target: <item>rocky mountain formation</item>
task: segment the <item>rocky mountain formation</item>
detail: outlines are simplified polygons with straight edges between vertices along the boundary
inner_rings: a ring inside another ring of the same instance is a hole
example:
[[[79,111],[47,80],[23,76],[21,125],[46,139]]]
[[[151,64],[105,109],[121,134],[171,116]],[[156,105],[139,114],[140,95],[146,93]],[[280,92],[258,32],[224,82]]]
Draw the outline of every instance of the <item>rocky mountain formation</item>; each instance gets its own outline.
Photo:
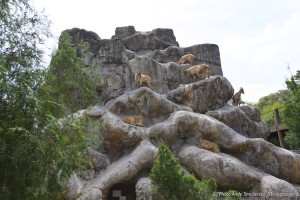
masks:
[[[102,74],[105,84],[99,87],[97,92],[102,103],[91,108],[79,111],[76,116],[80,118],[86,115],[91,119],[92,123],[88,128],[92,133],[100,136],[99,145],[91,147],[88,150],[94,169],[76,173],[70,178],[67,191],[65,195],[67,199],[110,199],[114,196],[120,198],[146,200],[156,199],[151,191],[152,187],[148,176],[158,152],[157,141],[159,139],[168,144],[174,155],[179,158],[181,164],[189,173],[193,173],[199,179],[212,177],[216,179],[219,190],[235,189],[243,193],[246,199],[298,199],[300,192],[300,155],[275,146],[265,140],[269,134],[269,127],[260,120],[260,111],[250,106],[234,106],[228,103],[234,92],[232,85],[223,75],[218,45],[212,44],[201,44],[188,47],[180,47],[171,29],[157,29],[147,32],[139,32],[132,26],[116,28],[114,36],[110,39],[101,39],[96,33],[76,28],[67,30],[72,37],[79,33],[79,37],[90,44],[89,52],[84,56],[87,67],[95,67],[97,72]],[[195,56],[194,64],[208,64],[210,68],[210,78],[198,77],[195,82],[192,77],[185,77],[183,70],[189,68],[190,64],[178,64],[179,57],[189,53]],[[138,86],[134,80],[134,74],[139,71],[151,77],[153,83],[150,88]],[[122,119],[128,115],[144,115],[144,126],[137,126],[125,123]],[[200,139],[208,140],[220,146],[220,152],[213,152],[202,148],[199,142]]]

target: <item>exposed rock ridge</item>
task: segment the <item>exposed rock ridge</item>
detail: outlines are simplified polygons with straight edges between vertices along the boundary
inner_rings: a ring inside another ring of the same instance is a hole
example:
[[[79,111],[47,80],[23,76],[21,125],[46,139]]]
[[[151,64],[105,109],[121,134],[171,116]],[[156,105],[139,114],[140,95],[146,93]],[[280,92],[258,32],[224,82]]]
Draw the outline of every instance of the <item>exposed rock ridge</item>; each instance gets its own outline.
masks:
[[[160,28],[145,32],[136,31],[132,25],[125,27],[120,27],[116,28],[115,35],[110,39],[101,39],[96,33],[76,28],[65,30],[73,36],[79,35],[82,40],[90,44],[90,50],[85,57],[85,62],[88,66],[95,67],[98,72],[102,74],[105,84],[98,87],[98,91],[99,97],[101,101],[106,102],[124,93],[136,89],[133,75],[136,71],[140,71],[145,74],[149,75],[153,79],[154,87],[150,89],[159,93],[164,93],[172,90],[176,88],[181,84],[185,84],[191,79],[184,76],[182,70],[191,66],[187,65],[179,65],[177,62],[182,55],[190,53],[195,55],[195,64],[205,63],[210,65],[211,71],[211,75],[223,75],[221,65],[219,49],[217,45],[213,44],[201,44],[183,48],[179,46],[172,29],[164,29]]]

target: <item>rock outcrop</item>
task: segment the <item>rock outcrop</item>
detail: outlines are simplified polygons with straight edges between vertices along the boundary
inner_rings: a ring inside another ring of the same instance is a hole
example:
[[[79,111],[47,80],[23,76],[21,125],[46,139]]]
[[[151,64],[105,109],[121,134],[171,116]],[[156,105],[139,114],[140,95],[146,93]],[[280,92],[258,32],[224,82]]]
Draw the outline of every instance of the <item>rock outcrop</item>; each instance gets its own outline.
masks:
[[[260,121],[259,113],[258,109],[249,107],[250,106],[230,106],[226,105],[226,106],[216,110],[206,112],[206,115],[208,115],[224,123],[233,129],[246,137],[257,138],[261,137],[262,138],[267,139],[270,133],[268,125]]]
[[[151,182],[148,177],[149,173],[158,153],[157,144],[158,139],[167,144],[185,169],[200,179],[214,177],[220,190],[234,189],[240,191],[246,199],[299,199],[300,171],[300,155],[273,145],[264,140],[268,137],[269,131],[268,126],[260,120],[260,111],[247,105],[238,107],[227,104],[233,94],[233,88],[229,81],[223,76],[218,46],[214,44],[200,44],[189,47],[180,47],[171,29],[157,29],[147,32],[139,32],[132,26],[116,28],[115,35],[110,39],[101,39],[92,32],[76,29],[67,30],[72,35],[83,34],[82,39],[92,45],[89,51],[85,56],[86,64],[97,69],[101,73],[105,83],[98,88],[99,99],[102,103],[91,108],[76,113],[77,117],[87,116],[91,118],[91,122],[96,127],[102,126],[96,130],[102,140],[97,148],[88,150],[94,169],[74,174],[69,182],[69,188],[66,192],[66,199],[108,199],[113,195],[120,197],[126,194],[126,190],[113,188],[127,188],[137,200],[154,199]],[[183,70],[189,68],[190,64],[178,64],[180,56],[191,52],[195,57],[194,64],[208,64],[210,68],[210,78],[206,79],[199,78],[195,81],[190,77],[184,75]],[[151,77],[152,83],[150,88],[138,86],[134,80],[134,74],[139,71]],[[143,126],[137,126],[123,122],[123,118],[128,115],[135,116],[140,115],[144,116]],[[219,150],[215,152],[203,149],[199,143],[200,139],[209,141],[218,146]],[[95,130],[92,124],[87,130]]]
[[[223,75],[221,67],[220,55],[218,46],[213,44],[202,44],[184,48],[179,47],[172,29],[157,29],[147,32],[137,32],[133,26],[116,28],[115,35],[110,39],[102,39],[93,32],[77,28],[66,30],[72,36],[79,35],[79,39],[81,39],[85,42],[89,43],[90,47],[89,51],[85,57],[85,63],[89,66],[94,67],[101,73],[105,83],[98,88],[98,92],[100,100],[105,103],[108,101],[137,88],[137,86],[134,81],[134,73],[140,71],[144,74],[151,76],[153,84],[152,90],[161,94],[165,93],[176,88],[181,84],[185,84],[192,83],[192,78],[184,76],[183,69],[189,68],[189,65],[179,65],[178,61],[181,56],[185,54],[191,53],[195,55],[195,64],[205,63],[210,65],[211,75]]]

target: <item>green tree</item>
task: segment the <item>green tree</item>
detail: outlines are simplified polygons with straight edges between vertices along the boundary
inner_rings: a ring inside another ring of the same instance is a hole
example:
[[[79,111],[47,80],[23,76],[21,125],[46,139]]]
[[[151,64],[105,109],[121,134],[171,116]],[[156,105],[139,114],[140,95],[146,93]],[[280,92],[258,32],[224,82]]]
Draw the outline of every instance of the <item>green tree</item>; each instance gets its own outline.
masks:
[[[288,90],[279,90],[278,92],[274,93],[272,93],[259,99],[258,103],[254,105],[256,107],[260,109],[261,111],[261,119],[266,123],[271,126],[275,124],[274,119],[275,113],[274,115],[274,110],[276,109],[280,109],[280,112],[282,112],[284,108],[284,102],[290,98],[291,96],[291,92]],[[285,116],[280,116],[283,117]]]
[[[300,149],[300,97],[300,71],[298,70],[295,75],[291,77],[291,79],[286,81],[287,86],[291,91],[292,95],[290,99],[285,102],[284,118],[284,122],[288,125],[289,131],[286,137],[286,141],[290,146],[293,149]]]
[[[155,162],[151,171],[150,178],[154,186],[154,190],[162,199],[175,200],[180,199],[193,200],[204,199],[202,200],[213,199],[217,198],[212,195],[216,188],[216,184],[214,179],[203,180],[201,181],[197,180],[193,175],[185,175],[185,173],[180,167],[178,159],[174,157],[168,147],[164,144],[160,143],[159,148],[158,156]]]
[[[60,105],[45,94],[52,94],[47,91],[47,87],[40,87],[44,84],[45,76],[45,69],[42,65],[43,52],[41,46],[46,38],[50,36],[49,29],[49,22],[44,15],[35,11],[30,4],[28,0],[0,0],[0,105],[0,199],[57,199],[61,198],[61,187],[58,183],[67,179],[73,171],[87,166],[86,143],[85,125],[83,121],[74,119],[70,117],[64,120],[58,120],[56,114],[51,111],[58,110],[65,106]]]
[[[255,106],[262,110],[263,110],[264,107],[272,105],[276,103],[281,103],[287,100],[291,97],[291,93],[290,90],[280,90],[275,93],[272,93],[259,99],[258,103]]]
[[[270,104],[263,107],[261,111],[261,117],[262,121],[263,121],[269,125],[272,126],[275,124],[274,119],[275,115],[275,111],[273,110],[278,109],[281,111],[283,111],[284,107],[284,103],[282,102],[276,102],[271,104]]]
[[[66,106],[67,110],[63,111],[66,113],[73,113],[81,109],[86,108],[90,105],[95,105],[93,104],[99,103],[96,92],[96,87],[102,85],[102,79],[100,74],[96,72],[94,68],[85,66],[84,59],[77,54],[79,50],[83,56],[87,52],[88,48],[88,44],[78,40],[79,36],[76,38],[72,38],[65,30],[61,35],[59,41],[59,47],[54,53],[51,62],[48,74],[46,77],[46,84],[44,85],[49,93],[45,97],[52,97],[52,100],[62,104]],[[72,43],[72,39],[77,42]]]
[[[283,112],[285,108],[284,106],[284,102],[291,97],[291,92],[288,90],[279,90],[278,92],[274,93],[272,93],[259,99],[259,102],[255,105],[253,105],[261,110],[261,120],[266,123],[270,126],[274,126],[275,124],[274,118],[275,116],[275,109],[279,109],[280,116],[283,122],[284,117]],[[277,146],[280,146],[278,137],[270,136],[268,139],[268,141]]]

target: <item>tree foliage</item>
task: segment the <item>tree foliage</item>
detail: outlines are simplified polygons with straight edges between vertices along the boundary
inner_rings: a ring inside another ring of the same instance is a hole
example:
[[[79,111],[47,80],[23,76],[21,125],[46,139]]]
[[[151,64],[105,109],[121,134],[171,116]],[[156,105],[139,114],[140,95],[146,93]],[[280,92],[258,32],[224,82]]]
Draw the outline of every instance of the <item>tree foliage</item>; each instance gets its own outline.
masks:
[[[77,42],[73,42],[71,37],[65,30],[61,35],[59,41],[59,47],[53,54],[48,74],[47,74],[45,86],[50,93],[46,95],[47,97],[51,96],[53,100],[66,106],[68,113],[72,113],[91,105],[99,103],[96,93],[96,87],[102,84],[102,80],[100,74],[95,72],[94,68],[85,66],[84,60],[80,55],[82,55],[86,52],[88,48],[88,44],[84,43],[78,40],[79,36],[72,39]],[[81,52],[79,56],[78,52]]]
[[[291,95],[290,91],[288,90],[279,90],[278,92],[274,93],[272,93],[259,99],[258,103],[256,105],[258,108],[262,110],[264,107],[272,105],[276,103],[280,103],[285,101],[289,99]]]
[[[185,175],[185,173],[180,167],[178,159],[173,156],[173,155],[166,145],[161,143],[159,146],[159,151],[157,160],[155,162],[151,171],[150,178],[154,186],[155,191],[162,199],[175,200],[180,199],[193,200],[197,200],[204,199],[202,200],[213,199],[217,198],[212,195],[216,188],[216,183],[214,179],[203,180],[201,181],[197,180],[194,175]]]
[[[260,109],[261,111],[261,115],[262,121],[266,122],[269,125],[274,125],[274,110],[280,108],[281,110],[282,111],[284,104],[283,102],[289,99],[291,95],[290,91],[288,90],[279,90],[278,92],[274,93],[272,93],[259,99],[258,103],[254,105],[256,107]]]
[[[290,146],[293,149],[300,149],[300,97],[300,71],[298,70],[295,75],[291,77],[291,79],[286,81],[287,86],[291,91],[292,94],[290,99],[286,101],[285,100],[284,121],[288,126],[289,128],[289,131],[286,137],[286,141]]]
[[[275,116],[275,109],[279,109],[279,110],[281,113],[284,109],[284,103],[278,101],[271,104],[264,106],[261,111],[261,117],[262,121],[263,121],[269,125],[272,126],[275,124],[274,118]],[[284,115],[280,116],[283,117],[283,116]]]
[[[255,105],[253,105],[261,110],[261,120],[269,125],[270,127],[275,125],[275,120],[274,122],[275,114],[275,109],[279,109],[280,116],[282,119],[284,118],[283,111],[285,109],[284,105],[284,101],[285,101],[290,98],[291,94],[289,90],[279,90],[278,92],[274,93],[272,93],[259,99],[259,102]],[[268,138],[268,141],[277,146],[280,146],[279,141],[280,140],[276,137],[272,136]]]
[[[48,87],[41,87],[44,83],[46,70],[42,65],[43,50],[40,48],[44,40],[50,36],[49,29],[49,22],[47,18],[33,9],[28,0],[0,0],[0,107],[0,199],[57,199],[61,198],[61,187],[58,183],[64,181],[74,171],[82,168],[88,165],[86,153],[86,139],[88,136],[85,130],[85,121],[81,120],[76,120],[71,117],[64,120],[58,120],[58,114],[52,111],[61,110],[64,106],[55,101],[51,96]],[[59,84],[54,86],[58,88]]]

